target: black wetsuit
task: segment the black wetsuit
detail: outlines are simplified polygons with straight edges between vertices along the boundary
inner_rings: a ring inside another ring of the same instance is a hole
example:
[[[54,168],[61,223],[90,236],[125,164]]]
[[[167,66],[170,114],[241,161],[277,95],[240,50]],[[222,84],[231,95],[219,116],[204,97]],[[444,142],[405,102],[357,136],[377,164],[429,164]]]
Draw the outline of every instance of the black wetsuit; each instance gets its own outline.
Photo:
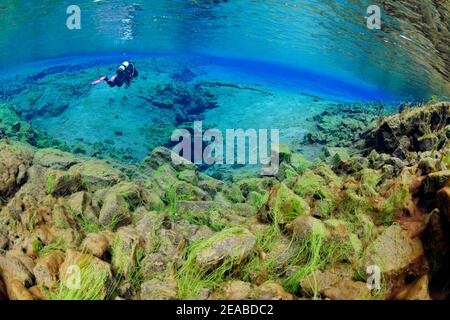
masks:
[[[126,67],[124,71],[120,70],[117,70],[117,75],[114,76],[110,79],[105,80],[110,87],[122,87],[125,82],[127,88],[130,84],[132,79],[138,77],[138,72],[134,64],[130,62],[128,66],[129,67]]]

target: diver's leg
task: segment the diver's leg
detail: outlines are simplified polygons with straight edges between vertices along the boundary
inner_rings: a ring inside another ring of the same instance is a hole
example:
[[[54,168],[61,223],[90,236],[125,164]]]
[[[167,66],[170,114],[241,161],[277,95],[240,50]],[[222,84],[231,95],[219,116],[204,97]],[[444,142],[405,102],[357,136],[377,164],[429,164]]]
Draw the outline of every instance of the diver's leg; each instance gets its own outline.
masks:
[[[113,76],[113,77],[105,82],[112,88],[116,86],[117,85],[116,82],[117,77],[115,76]]]

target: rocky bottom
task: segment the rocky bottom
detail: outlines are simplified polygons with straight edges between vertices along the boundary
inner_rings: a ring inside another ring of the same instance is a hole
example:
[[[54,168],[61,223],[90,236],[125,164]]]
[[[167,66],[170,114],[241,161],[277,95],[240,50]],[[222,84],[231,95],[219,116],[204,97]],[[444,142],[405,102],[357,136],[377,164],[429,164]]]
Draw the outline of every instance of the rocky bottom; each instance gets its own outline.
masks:
[[[322,140],[329,144],[320,160],[310,162],[285,146],[280,147],[281,170],[276,177],[259,177],[245,173],[234,174],[229,182],[217,180],[202,173],[189,161],[172,162],[170,149],[158,148],[138,166],[84,157],[50,148],[36,148],[22,142],[15,142],[6,130],[0,144],[0,298],[13,300],[184,299],[330,299],[337,300],[368,299],[441,299],[448,297],[450,193],[450,147],[449,143],[450,103],[404,108],[402,113],[380,119],[376,117],[370,130],[363,124],[357,133],[343,130],[345,138],[357,141],[351,147],[333,139],[332,126],[319,124],[329,122],[325,114],[318,118],[318,131],[306,138],[314,142]]]

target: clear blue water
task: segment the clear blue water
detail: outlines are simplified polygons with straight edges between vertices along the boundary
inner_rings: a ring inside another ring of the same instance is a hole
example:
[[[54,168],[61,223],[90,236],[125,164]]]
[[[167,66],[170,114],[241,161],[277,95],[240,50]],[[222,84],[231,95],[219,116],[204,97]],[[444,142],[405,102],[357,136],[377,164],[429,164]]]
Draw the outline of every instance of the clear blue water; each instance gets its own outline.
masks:
[[[386,103],[412,101],[428,101],[432,95],[441,97],[450,96],[450,86],[433,66],[436,52],[414,41],[414,35],[400,32],[400,21],[383,14],[383,30],[369,30],[366,25],[366,10],[372,0],[304,0],[300,1],[252,0],[213,1],[209,0],[91,0],[75,1],[81,9],[81,30],[70,30],[66,27],[67,9],[74,2],[63,0],[0,0],[0,102],[6,102],[35,127],[70,144],[108,144],[141,160],[155,146],[166,141],[174,123],[174,114],[156,107],[150,102],[158,98],[157,89],[160,85],[180,84],[172,79],[186,67],[196,75],[180,85],[193,88],[196,81],[211,82],[219,81],[228,84],[215,91],[218,107],[199,116],[207,125],[222,128],[280,128],[282,141],[296,145],[308,131],[308,119],[327,109],[330,105],[346,102],[371,102]],[[126,59],[135,60],[141,72],[141,78],[127,90],[103,86],[91,87],[90,82],[103,75],[114,75],[115,67]],[[248,89],[242,90],[230,89],[229,83]]]
[[[163,53],[201,55],[231,59],[220,63],[230,63],[234,67],[249,68],[251,72],[288,75],[293,81],[293,85],[301,85],[296,79],[302,78],[307,81],[320,82],[326,87],[337,87],[355,93],[357,97],[378,98],[427,99],[431,94],[440,95],[447,94],[447,87],[435,80],[436,73],[426,62],[430,53],[412,41],[413,35],[405,34],[402,43],[390,34],[366,28],[366,8],[374,1],[366,0],[304,0],[300,1],[252,0],[219,1],[203,0],[93,0],[76,1],[82,11],[82,30],[70,30],[66,28],[66,9],[73,1],[55,0],[27,1],[13,0],[0,0],[0,69],[52,58],[67,57],[91,54],[97,55],[138,53],[145,54]],[[383,21],[384,29],[395,30],[396,22],[386,16]],[[427,57],[421,63],[417,62],[416,56]],[[257,63],[252,65],[248,62],[253,61]]]

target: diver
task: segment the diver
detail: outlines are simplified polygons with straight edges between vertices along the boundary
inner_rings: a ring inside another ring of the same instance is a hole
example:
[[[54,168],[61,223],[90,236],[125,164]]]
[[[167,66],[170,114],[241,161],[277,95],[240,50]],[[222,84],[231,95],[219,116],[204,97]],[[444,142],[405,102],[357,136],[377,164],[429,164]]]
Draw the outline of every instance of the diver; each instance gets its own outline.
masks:
[[[105,82],[112,88],[116,86],[120,88],[125,84],[127,89],[130,85],[132,80],[138,77],[139,74],[136,68],[134,63],[126,61],[120,65],[116,71],[116,75],[109,79],[106,75],[97,80],[91,83],[92,85],[96,85],[100,83]]]

